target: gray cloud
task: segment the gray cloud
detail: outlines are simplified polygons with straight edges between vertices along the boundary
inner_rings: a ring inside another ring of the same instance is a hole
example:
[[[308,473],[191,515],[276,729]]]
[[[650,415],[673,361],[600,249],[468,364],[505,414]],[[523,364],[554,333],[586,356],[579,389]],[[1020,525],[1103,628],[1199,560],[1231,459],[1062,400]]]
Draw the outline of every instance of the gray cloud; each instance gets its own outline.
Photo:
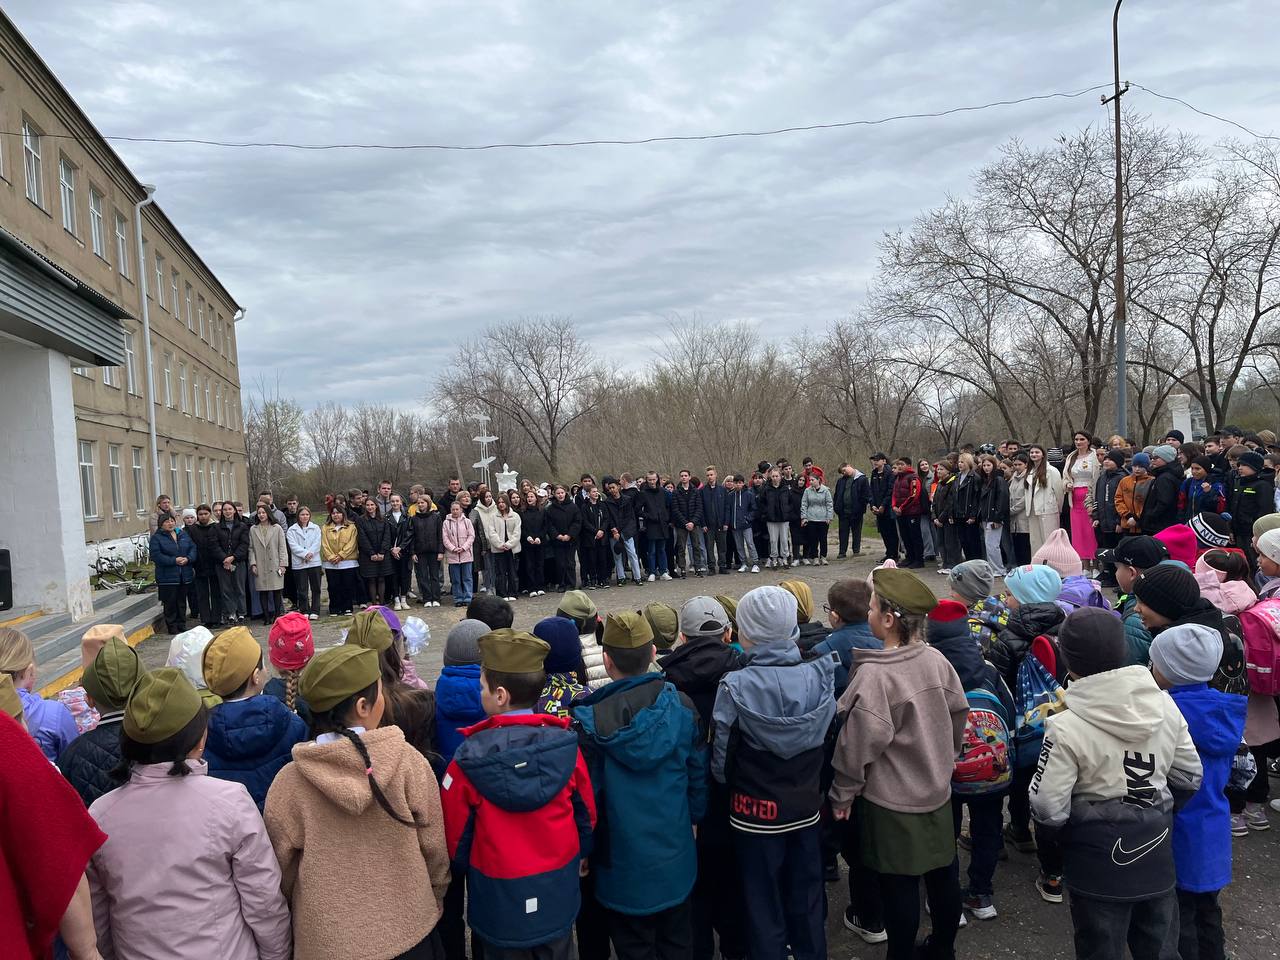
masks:
[[[418,402],[457,339],[485,325],[543,312],[572,313],[601,352],[627,367],[644,365],[669,313],[751,322],[775,339],[823,327],[853,309],[874,273],[878,237],[967,187],[969,175],[1011,137],[1042,143],[1058,131],[1106,121],[1095,94],[935,119],[768,138],[641,146],[481,152],[301,152],[117,143],[138,177],[158,183],[160,203],[249,312],[238,333],[245,386],[263,374],[302,400]],[[812,4],[657,3],[640,6],[536,2],[351,5],[334,1],[194,4],[11,0],[5,8],[105,134],[231,139],[474,143],[704,133],[876,117],[1084,87],[1110,78],[1110,4],[1069,2],[944,4],[931,0]],[[1146,1],[1122,12],[1123,75],[1271,133],[1280,125],[1269,94],[1269,2]],[[1134,91],[1130,103],[1159,121],[1217,139],[1230,129]]]

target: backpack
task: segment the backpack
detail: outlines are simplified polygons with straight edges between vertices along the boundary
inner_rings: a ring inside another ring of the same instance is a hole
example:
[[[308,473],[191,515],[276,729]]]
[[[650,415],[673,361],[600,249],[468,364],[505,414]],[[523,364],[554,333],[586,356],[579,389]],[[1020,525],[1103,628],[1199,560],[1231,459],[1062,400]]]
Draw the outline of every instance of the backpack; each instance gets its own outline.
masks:
[[[1003,789],[1009,784],[1012,774],[1013,749],[1011,732],[1004,716],[1004,706],[995,694],[985,688],[976,688],[965,693],[969,706],[961,748],[956,759],[952,779],[953,794],[964,796],[984,795]]]
[[[1039,756],[1047,718],[1066,709],[1064,688],[1036,655],[1028,654],[1019,666],[1016,677],[1014,751],[1017,767],[1026,767],[1035,764]]]
[[[1247,696],[1250,691],[1250,682],[1246,664],[1245,648],[1242,638],[1242,628],[1239,618],[1233,615],[1224,615],[1222,632],[1223,642],[1223,653],[1214,677],[1208,682],[1211,687],[1225,693]]]
[[[1280,599],[1269,599],[1258,602],[1241,613],[1239,617],[1243,633],[1244,652],[1250,688],[1252,692],[1265,696],[1275,696],[1280,694],[1280,612]]]

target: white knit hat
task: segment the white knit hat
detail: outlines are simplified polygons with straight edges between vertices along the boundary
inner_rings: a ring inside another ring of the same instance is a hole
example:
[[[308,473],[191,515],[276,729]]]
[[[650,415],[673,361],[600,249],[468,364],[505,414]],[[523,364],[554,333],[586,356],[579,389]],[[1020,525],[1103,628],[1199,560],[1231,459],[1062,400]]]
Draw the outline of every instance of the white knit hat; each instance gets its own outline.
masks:
[[[798,605],[794,595],[780,587],[770,585],[758,587],[747,592],[738,603],[736,617],[739,636],[754,644],[759,644],[784,640],[795,641],[799,635],[797,615]]]

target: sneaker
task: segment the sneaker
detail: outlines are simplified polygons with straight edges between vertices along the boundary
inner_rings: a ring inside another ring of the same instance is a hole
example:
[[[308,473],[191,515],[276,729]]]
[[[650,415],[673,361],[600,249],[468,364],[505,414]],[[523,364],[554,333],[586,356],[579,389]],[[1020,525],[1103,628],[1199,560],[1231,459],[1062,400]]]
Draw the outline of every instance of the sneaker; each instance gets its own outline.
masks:
[[[737,572],[742,573],[746,573],[748,570],[748,565],[744,564],[737,568]]]
[[[760,573],[760,569],[759,565],[753,565],[751,568],[751,573],[756,574]]]
[[[967,894],[962,905],[978,919],[983,920],[994,920],[998,915],[991,895],[985,894]]]
[[[643,586],[643,581],[639,579],[634,580],[634,586]],[[653,579],[652,574],[649,578],[651,582]]]
[[[647,578],[647,582],[651,582],[649,583],[655,582],[656,577],[655,576],[653,573],[649,574]]]
[[[790,564],[792,568],[796,567],[800,564],[800,560],[796,559],[793,559]]]
[[[811,561],[806,558],[801,558],[799,562],[802,566],[810,565]]]
[[[1007,843],[1011,844],[1018,852],[1033,853],[1037,851],[1037,847],[1035,839],[1029,834],[1024,837],[1015,832],[1012,824],[1006,824],[1004,831],[1004,836]]]
[[[863,926],[860,920],[850,907],[845,910],[843,920],[845,928],[855,933],[865,942],[869,944],[875,944],[887,941],[887,934],[882,926],[878,928],[874,928]]]
[[[951,568],[941,567],[937,571],[939,575],[948,576],[952,573]]]
[[[307,616],[310,621],[317,621],[319,618],[317,614],[312,613]]]
[[[1232,836],[1239,837],[1247,836],[1249,833],[1248,825],[1242,813],[1231,815],[1231,832]]]
[[[1246,803],[1243,815],[1249,829],[1256,831],[1264,831],[1270,828],[1270,824],[1266,814],[1266,809],[1262,804]]]
[[[696,578],[703,578],[704,574],[703,570],[695,570],[694,573]]]
[[[824,566],[829,565],[829,560],[825,557],[821,557],[818,562],[819,564]]]
[[[672,579],[671,574],[664,572],[659,579],[663,581],[671,581]],[[652,575],[649,580],[651,581],[653,580]]]
[[[1063,903],[1063,887],[1061,877],[1048,875],[1041,873],[1035,883],[1037,891],[1043,900],[1050,903]]]
[[[1272,799],[1269,804],[1271,810],[1278,812],[1280,812],[1280,799]]]

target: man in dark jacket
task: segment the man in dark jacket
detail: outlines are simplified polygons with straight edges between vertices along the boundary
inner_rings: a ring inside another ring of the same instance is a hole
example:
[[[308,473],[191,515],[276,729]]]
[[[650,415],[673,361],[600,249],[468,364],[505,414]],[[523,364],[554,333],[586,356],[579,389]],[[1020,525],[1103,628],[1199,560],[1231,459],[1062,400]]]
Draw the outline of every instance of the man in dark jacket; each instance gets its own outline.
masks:
[[[699,490],[701,500],[703,519],[702,531],[705,549],[706,568],[710,575],[729,572],[727,552],[729,536],[729,529],[727,517],[727,488],[719,482],[717,467],[708,465],[705,472],[706,481]]]
[[[659,575],[662,580],[670,580],[665,545],[671,518],[668,508],[667,492],[658,484],[658,474],[654,471],[648,471],[644,485],[638,489],[635,499],[637,518],[643,523],[645,544],[647,555],[648,581],[653,582]]]
[[[839,520],[839,546],[838,559],[845,558],[851,542],[854,556],[860,555],[863,517],[871,499],[870,483],[867,476],[846,461],[839,466],[839,474],[834,491],[834,511]]]
[[[1274,481],[1267,473],[1262,455],[1252,451],[1240,456],[1237,466],[1237,479],[1232,491],[1230,505],[1232,518],[1231,523],[1237,546],[1244,550],[1252,570],[1257,570],[1257,558],[1253,543],[1253,523],[1261,517],[1275,512]],[[1143,522],[1145,531],[1146,515],[1144,511]]]
[[[679,480],[671,496],[671,522],[675,530],[675,553],[676,575],[684,579],[691,566],[697,576],[702,577],[706,564],[702,532],[703,522],[702,504],[700,491],[692,485],[690,471],[682,468],[679,472]],[[654,570],[651,562],[650,571]]]
[[[697,877],[692,895],[693,955],[698,960],[711,960],[715,955],[715,936],[719,936],[721,957],[745,957],[747,949],[740,913],[742,899],[741,884],[729,832],[729,797],[724,783],[710,782],[707,814],[700,826],[697,838]],[[711,597],[699,596],[686,601],[680,612],[681,641],[662,663],[664,676],[681,694],[689,698],[697,711],[704,742],[711,727],[711,718],[717,691],[723,676],[741,667],[742,655],[729,644],[731,625],[722,605]]]
[[[197,522],[188,528],[188,533],[197,548],[194,570],[194,583],[200,622],[209,629],[216,629],[222,620],[221,591],[218,580],[218,570],[221,566],[224,558],[219,542],[218,527],[213,520],[211,508],[206,503],[197,506]]]
[[[589,773],[598,811],[591,865],[596,899],[609,913],[610,939],[619,958],[688,955],[693,945],[689,901],[698,868],[693,829],[707,811],[705,743],[693,704],[658,674],[648,672],[655,659],[654,634],[646,617],[630,610],[608,615],[603,633],[604,664],[612,682],[598,690],[571,711]]]
[[[88,807],[99,797],[121,785],[126,778],[116,774],[121,758],[120,732],[125,704],[137,681],[147,672],[134,649],[125,642],[123,627],[115,626],[116,635],[111,637],[84,668],[82,682],[88,702],[100,712],[98,725],[71,741],[58,758],[59,769]]]
[[[894,478],[888,467],[888,457],[882,452],[876,452],[871,459],[873,468],[869,478],[870,508],[876,519],[876,525],[885,547],[885,553],[881,561],[892,559],[897,562],[899,554],[899,538],[897,522],[892,512],[892,498]]]
[[[638,586],[641,582],[641,573],[635,540],[638,532],[638,522],[635,509],[636,499],[624,496],[620,481],[610,476],[605,476],[604,483],[608,498],[605,503],[608,515],[610,545],[614,562],[618,586],[626,585],[627,579],[623,560],[624,554],[630,563],[633,580]]]
[[[738,573],[759,572],[759,560],[754,533],[756,522],[756,503],[755,494],[741,473],[726,481],[726,524],[732,532],[736,551],[739,559]]]
[[[1151,454],[1152,474],[1153,478],[1147,492],[1141,518],[1141,527],[1144,534],[1153,535],[1178,522],[1178,496],[1183,477],[1183,469],[1177,458],[1177,452],[1169,445],[1162,445],[1154,448]]]

